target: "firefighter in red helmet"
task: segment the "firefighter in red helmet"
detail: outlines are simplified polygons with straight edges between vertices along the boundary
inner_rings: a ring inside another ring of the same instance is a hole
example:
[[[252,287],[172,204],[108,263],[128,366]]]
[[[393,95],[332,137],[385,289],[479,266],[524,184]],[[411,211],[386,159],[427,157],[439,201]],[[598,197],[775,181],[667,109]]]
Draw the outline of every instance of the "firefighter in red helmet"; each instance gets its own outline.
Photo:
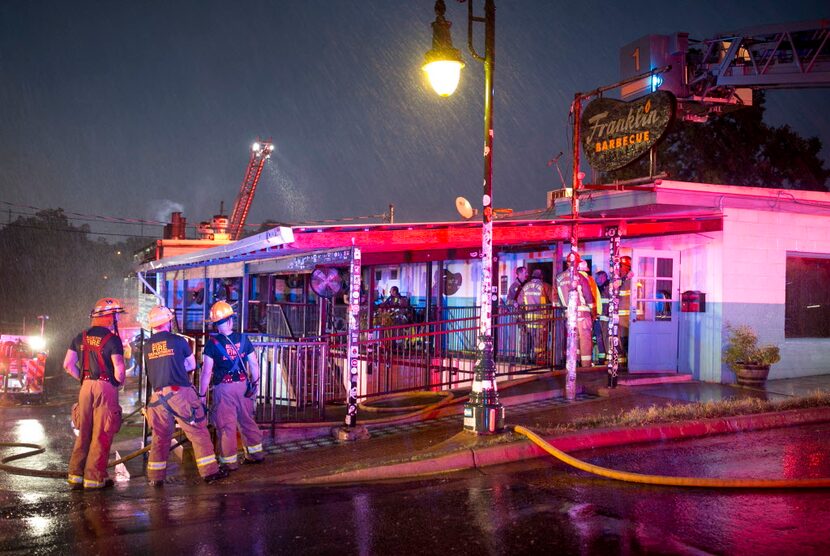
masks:
[[[585,367],[591,366],[593,348],[592,333],[593,318],[596,310],[596,300],[597,290],[595,285],[587,272],[587,265],[585,271],[580,271],[579,267],[582,260],[578,253],[572,251],[567,258],[567,269],[559,274],[556,281],[559,300],[562,305],[567,308],[572,287],[570,269],[575,264],[577,302],[576,313],[576,328],[579,351],[579,358],[580,366]]]
[[[113,486],[113,481],[108,477],[107,466],[111,444],[121,425],[121,408],[118,401],[118,390],[125,381],[125,369],[122,343],[118,335],[117,315],[125,311],[117,298],[102,298],[95,305],[90,315],[92,326],[75,337],[67,351],[63,365],[66,372],[81,382],[78,403],[72,407],[72,422],[79,431],[69,463],[68,481],[72,489],[94,490]]]
[[[622,256],[620,259],[620,280],[618,289],[619,301],[618,309],[619,323],[619,341],[620,351],[618,360],[621,370],[627,370],[627,354],[630,328],[631,308],[631,280],[633,275],[632,270],[631,256]]]
[[[246,336],[233,330],[234,310],[226,301],[217,301],[210,309],[210,319],[216,328],[216,334],[211,334],[206,342],[203,354],[203,366],[200,381],[199,396],[206,397],[209,386],[213,386],[211,418],[216,429],[219,446],[219,462],[227,469],[233,471],[239,467],[237,449],[237,427],[245,444],[245,463],[261,463],[264,458],[261,432],[253,418],[254,410],[254,398],[259,380],[259,363],[252,344]]]

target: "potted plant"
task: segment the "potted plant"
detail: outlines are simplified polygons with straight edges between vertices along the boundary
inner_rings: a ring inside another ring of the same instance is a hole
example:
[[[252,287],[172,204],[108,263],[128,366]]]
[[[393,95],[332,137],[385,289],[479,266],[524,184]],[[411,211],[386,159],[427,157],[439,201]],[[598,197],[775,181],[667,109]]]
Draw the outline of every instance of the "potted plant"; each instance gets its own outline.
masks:
[[[728,343],[723,353],[722,359],[735,374],[739,385],[763,386],[768,377],[770,365],[780,361],[780,351],[778,346],[772,345],[766,345],[758,346],[758,338],[756,332],[748,325],[741,325],[735,326],[727,325],[728,335]]]

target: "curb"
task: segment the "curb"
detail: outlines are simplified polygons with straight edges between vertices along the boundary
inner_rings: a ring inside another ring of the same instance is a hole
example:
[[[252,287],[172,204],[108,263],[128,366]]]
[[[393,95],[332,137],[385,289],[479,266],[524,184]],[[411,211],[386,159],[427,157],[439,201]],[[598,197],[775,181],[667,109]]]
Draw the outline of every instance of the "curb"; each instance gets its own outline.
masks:
[[[678,439],[695,438],[722,433],[762,430],[830,421],[830,407],[725,417],[658,425],[628,429],[603,429],[563,436],[546,435],[544,439],[562,451],[571,452],[598,448]],[[293,484],[318,485],[409,478],[478,468],[536,458],[545,456],[546,452],[528,440],[524,439],[500,445],[467,449],[427,459],[343,471],[330,475],[307,477],[298,480]]]

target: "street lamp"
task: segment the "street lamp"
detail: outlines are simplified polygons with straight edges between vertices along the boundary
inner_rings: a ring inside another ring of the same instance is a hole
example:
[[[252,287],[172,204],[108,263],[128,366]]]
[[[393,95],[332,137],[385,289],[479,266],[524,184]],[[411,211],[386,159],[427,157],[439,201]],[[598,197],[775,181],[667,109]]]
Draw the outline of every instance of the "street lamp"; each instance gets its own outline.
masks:
[[[472,56],[483,63],[485,72],[484,133],[484,172],[482,206],[482,282],[479,294],[480,316],[478,347],[479,359],[476,364],[473,383],[469,399],[464,408],[464,429],[479,434],[489,434],[500,432],[504,427],[504,409],[498,398],[493,351],[492,322],[493,303],[496,298],[492,275],[493,210],[492,206],[493,86],[495,30],[495,9],[494,0],[485,0],[485,17],[474,16],[472,0],[468,0],[468,47]],[[432,23],[433,33],[433,48],[426,53],[424,69],[428,74],[433,87],[440,96],[448,96],[455,90],[463,63],[459,51],[452,46],[450,28],[452,24],[443,17],[446,9],[444,0],[436,0],[435,7],[436,20]],[[473,47],[472,32],[474,22],[485,23],[485,53],[482,58]]]

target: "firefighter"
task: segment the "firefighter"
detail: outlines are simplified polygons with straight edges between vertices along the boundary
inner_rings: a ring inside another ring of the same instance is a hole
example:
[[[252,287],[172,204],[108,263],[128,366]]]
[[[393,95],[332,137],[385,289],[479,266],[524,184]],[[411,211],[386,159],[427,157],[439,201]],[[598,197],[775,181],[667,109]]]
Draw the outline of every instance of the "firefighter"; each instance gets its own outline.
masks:
[[[68,482],[72,489],[96,490],[113,486],[113,481],[108,477],[107,466],[111,444],[116,434],[120,429],[122,411],[118,401],[118,391],[125,379],[125,371],[122,342],[118,336],[117,315],[125,311],[117,298],[102,298],[96,304],[90,315],[91,327],[76,336],[67,351],[63,365],[66,372],[81,382],[78,403],[72,407],[72,418],[75,428],[79,430],[69,463]]]
[[[631,258],[630,256],[622,256],[620,259],[620,278],[618,291],[619,299],[619,312],[619,366],[621,370],[627,370],[627,356],[630,326],[631,308],[631,280],[633,276]],[[636,308],[634,313],[636,316]]]
[[[551,286],[543,280],[544,274],[541,268],[533,269],[531,277],[521,288],[518,298],[524,312],[524,316],[526,347],[526,354],[529,358],[530,363],[539,364],[544,357],[547,344],[547,308],[552,301]]]
[[[210,385],[214,386],[211,410],[211,419],[216,428],[219,445],[220,463],[231,471],[238,469],[237,440],[237,426],[244,442],[246,451],[244,463],[261,463],[264,458],[261,433],[253,418],[254,408],[253,398],[259,379],[259,365],[252,344],[243,334],[233,331],[234,311],[226,301],[217,301],[210,309],[210,319],[218,332],[207,339],[203,354],[203,366],[200,381],[199,397],[205,398]]]
[[[509,289],[506,299],[506,303],[509,307],[514,308],[519,304],[519,296],[522,288],[528,279],[528,272],[527,268],[523,266],[519,266],[515,271],[515,279]]]
[[[195,358],[188,342],[184,337],[171,332],[171,322],[175,316],[166,306],[155,306],[149,312],[149,324],[153,332],[147,343],[147,376],[154,391],[147,406],[149,423],[152,428],[152,445],[147,466],[148,484],[157,487],[163,486],[165,477],[171,440],[176,422],[192,444],[198,471],[205,482],[212,483],[227,476],[227,471],[219,467],[208,430],[206,410],[188,376],[196,368]]]
[[[598,317],[595,319],[593,329],[596,340],[598,365],[604,364],[606,360],[608,341],[608,324],[609,318],[608,314],[610,305],[609,290],[610,282],[606,271],[600,270],[595,273],[595,282],[598,288],[599,296],[597,307],[597,311]]]
[[[511,354],[512,358],[521,359],[522,353],[522,340],[526,334],[524,326],[521,322],[520,305],[520,295],[522,287],[528,280],[528,271],[526,267],[520,266],[515,269],[515,279],[508,291],[505,304],[501,309],[501,314],[499,318],[499,339],[500,351]]]
[[[593,317],[596,310],[596,300],[595,296],[596,286],[591,284],[593,280],[588,277],[586,271],[579,271],[579,266],[582,261],[578,253],[572,251],[567,258],[567,268],[556,277],[558,296],[561,304],[567,308],[572,285],[571,283],[570,268],[576,264],[577,299],[576,316],[576,328],[579,351],[579,360],[582,367],[591,367],[593,346],[592,335],[592,329]]]
[[[592,366],[595,360],[594,351],[594,324],[599,321],[599,314],[602,308],[600,297],[599,288],[590,271],[588,263],[584,260],[580,260],[578,266],[578,271],[581,278],[588,282],[593,302],[591,305],[591,362],[588,364]]]

